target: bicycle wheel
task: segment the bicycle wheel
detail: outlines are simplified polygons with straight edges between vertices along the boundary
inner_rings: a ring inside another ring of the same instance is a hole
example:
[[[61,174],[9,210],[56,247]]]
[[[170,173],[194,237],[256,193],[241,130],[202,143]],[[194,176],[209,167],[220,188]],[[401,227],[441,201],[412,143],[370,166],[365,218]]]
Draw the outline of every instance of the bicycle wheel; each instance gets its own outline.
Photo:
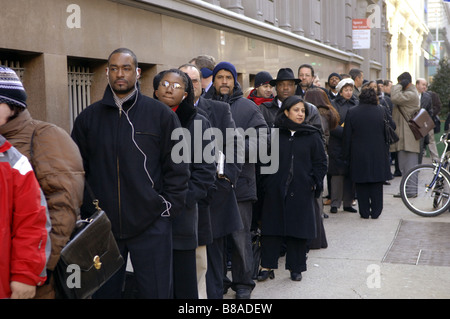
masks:
[[[403,202],[409,210],[418,215],[425,217],[434,217],[439,215],[448,209],[450,205],[450,174],[445,170],[441,169],[438,176],[435,175],[437,168],[434,164],[423,164],[415,167],[405,174],[401,181],[400,190],[401,197]]]

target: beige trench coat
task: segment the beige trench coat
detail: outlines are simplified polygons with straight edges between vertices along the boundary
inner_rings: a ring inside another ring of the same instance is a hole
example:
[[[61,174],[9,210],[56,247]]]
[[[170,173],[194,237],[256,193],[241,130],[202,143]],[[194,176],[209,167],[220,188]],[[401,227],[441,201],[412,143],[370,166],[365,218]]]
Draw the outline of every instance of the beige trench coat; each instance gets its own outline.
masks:
[[[396,132],[400,139],[397,143],[391,145],[390,150],[391,152],[404,151],[419,153],[420,151],[420,140],[416,140],[407,122],[398,109],[402,111],[405,116],[409,119],[414,113],[420,109],[420,102],[418,93],[414,85],[410,84],[404,91],[401,85],[397,84],[392,87],[391,94],[391,99],[394,105],[392,117],[394,122],[396,123]]]

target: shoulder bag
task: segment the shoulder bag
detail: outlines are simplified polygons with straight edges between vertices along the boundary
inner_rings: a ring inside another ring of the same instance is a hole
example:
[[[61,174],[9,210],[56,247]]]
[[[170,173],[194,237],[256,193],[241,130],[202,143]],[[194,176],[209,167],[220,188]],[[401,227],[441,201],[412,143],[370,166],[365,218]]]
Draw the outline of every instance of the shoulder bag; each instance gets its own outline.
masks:
[[[56,298],[61,299],[86,299],[90,297],[108,280],[121,268],[124,263],[124,259],[121,255],[114,237],[111,230],[111,224],[105,212],[99,207],[99,203],[87,182],[85,185],[93,201],[96,211],[90,218],[77,221],[69,241],[61,251],[59,260],[53,272],[55,287]],[[35,134],[35,130],[31,138],[30,153],[31,163],[33,160],[33,145]]]
[[[90,218],[77,221],[75,229],[67,245],[62,249],[60,258],[54,272],[57,294],[57,298],[66,299],[86,299],[90,297],[120,269],[124,265],[124,260],[120,253],[115,239],[111,231],[111,224],[106,214],[98,205],[98,200],[94,198],[93,203],[97,210]],[[88,184],[86,183],[89,193],[93,194]]]
[[[400,107],[398,107],[400,112],[405,119],[413,134],[416,140],[419,140],[427,136],[430,131],[435,128],[435,123],[426,110],[422,108],[418,111],[414,113],[410,119],[405,116]]]
[[[395,131],[390,124],[386,114],[387,111],[385,107],[383,107],[384,115],[384,126],[385,140],[386,144],[390,145],[393,144],[397,143],[399,140],[399,138]]]

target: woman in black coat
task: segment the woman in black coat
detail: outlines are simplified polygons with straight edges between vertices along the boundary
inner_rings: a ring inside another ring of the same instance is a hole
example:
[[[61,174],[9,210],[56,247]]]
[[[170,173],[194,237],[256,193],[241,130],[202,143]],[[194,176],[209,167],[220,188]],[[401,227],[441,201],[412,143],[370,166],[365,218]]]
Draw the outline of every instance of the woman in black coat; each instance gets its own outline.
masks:
[[[331,175],[331,206],[330,213],[337,213],[342,203],[344,211],[355,213],[357,212],[352,206],[353,199],[355,194],[353,185],[348,175],[348,164],[343,156],[343,133],[346,122],[347,112],[353,107],[358,106],[358,101],[353,94],[354,86],[354,81],[351,79],[344,79],[339,82],[336,88],[340,94],[332,101],[334,108],[338,111],[340,118],[339,125],[334,129],[330,131],[330,136],[328,146],[329,163],[328,174]]]
[[[315,198],[322,190],[323,180],[327,170],[327,160],[321,133],[319,129],[303,123],[307,115],[304,102],[299,96],[291,96],[284,101],[275,120],[275,127],[279,128],[279,167],[276,173],[265,177],[264,184],[265,193],[261,217],[261,269],[258,277],[259,281],[274,277],[273,269],[277,268],[281,244],[286,241],[286,269],[290,270],[292,280],[301,281],[301,272],[306,271],[306,263],[307,241],[316,237],[316,226],[314,204]]]
[[[198,245],[198,202],[206,198],[208,193],[208,189],[212,186],[215,180],[216,166],[214,161],[195,161],[193,149],[195,125],[200,125],[202,137],[211,124],[205,117],[198,113],[194,105],[194,92],[192,82],[185,73],[176,68],[160,72],[154,79],[154,97],[170,107],[178,116],[181,126],[189,131],[184,137],[191,146],[191,153],[187,154],[187,158],[183,156],[183,160],[188,160],[191,175],[188,183],[189,189],[186,198],[185,205],[181,214],[172,220],[173,249],[173,283],[174,299],[198,299],[196,267],[196,257],[195,250]],[[202,151],[210,142],[206,138],[202,138]]]
[[[387,180],[392,179],[389,160],[389,145],[385,142],[384,127],[384,118],[386,115],[392,126],[395,125],[392,121],[386,108],[378,104],[378,100],[376,92],[373,88],[364,88],[360,95],[360,105],[348,111],[346,122],[344,129],[344,156],[349,162],[350,179],[355,183],[358,198],[359,212],[362,218],[378,218],[382,211],[383,207],[383,183]]]

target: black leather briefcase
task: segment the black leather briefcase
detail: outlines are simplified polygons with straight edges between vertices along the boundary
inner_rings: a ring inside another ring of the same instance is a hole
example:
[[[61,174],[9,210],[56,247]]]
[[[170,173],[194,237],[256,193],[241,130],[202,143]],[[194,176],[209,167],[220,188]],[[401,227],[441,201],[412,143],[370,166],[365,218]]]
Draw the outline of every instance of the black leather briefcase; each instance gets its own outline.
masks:
[[[62,249],[60,259],[55,270],[55,278],[57,298],[68,299],[85,299],[90,297],[109,279],[122,267],[124,261],[120,253],[116,242],[111,230],[111,224],[105,212],[99,209],[88,219],[78,221],[74,232],[71,239],[66,246]]]

